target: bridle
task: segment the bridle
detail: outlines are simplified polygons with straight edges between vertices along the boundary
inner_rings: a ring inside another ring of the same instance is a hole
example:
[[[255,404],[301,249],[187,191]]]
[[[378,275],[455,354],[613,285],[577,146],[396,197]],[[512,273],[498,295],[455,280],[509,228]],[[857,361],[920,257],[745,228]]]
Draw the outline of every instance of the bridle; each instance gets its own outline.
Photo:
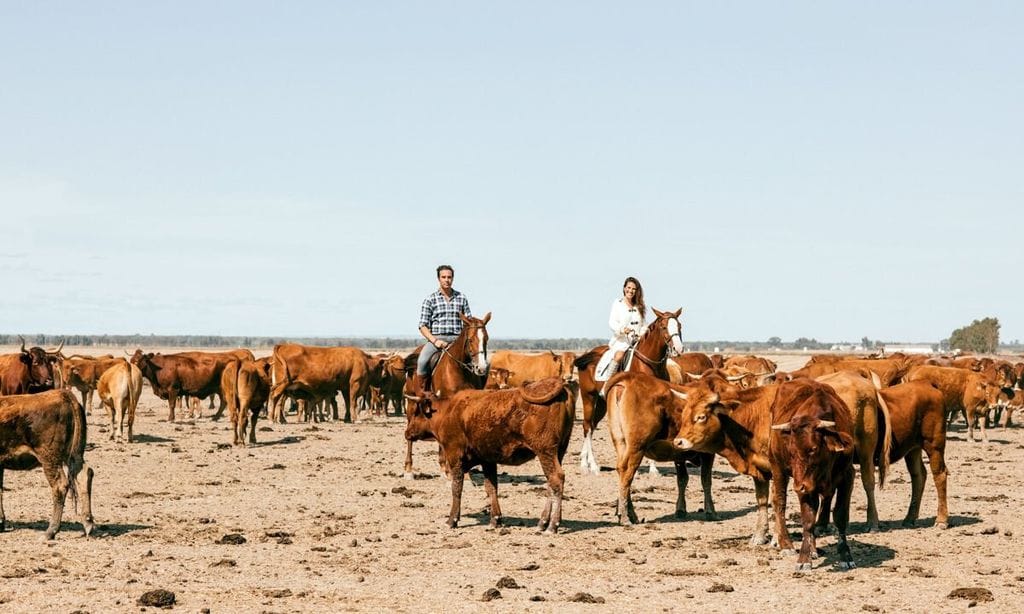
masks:
[[[665,364],[669,358],[678,354],[672,345],[671,341],[673,337],[678,337],[681,346],[682,345],[681,334],[681,324],[677,333],[668,333],[667,320],[674,320],[678,323],[677,318],[663,318],[666,322],[665,327],[658,326],[659,329],[663,331],[666,346],[665,353],[661,360],[656,361],[644,355],[639,349],[640,342],[645,337],[652,332],[653,325],[647,329],[637,342],[633,350],[633,354],[650,367],[654,369],[661,365]],[[660,317],[658,323],[663,319]]]
[[[483,376],[486,372],[480,372],[476,364],[470,360],[465,362],[456,358],[446,347],[441,349],[442,354],[447,356],[464,370],[478,376]],[[469,325],[464,328],[462,333],[465,338],[463,342],[462,352],[464,356],[470,356],[471,353],[469,349],[470,341],[473,335],[469,334],[469,330],[483,329],[483,325]],[[477,352],[477,356],[482,355],[485,363],[487,356],[486,347],[484,346],[481,351]]]

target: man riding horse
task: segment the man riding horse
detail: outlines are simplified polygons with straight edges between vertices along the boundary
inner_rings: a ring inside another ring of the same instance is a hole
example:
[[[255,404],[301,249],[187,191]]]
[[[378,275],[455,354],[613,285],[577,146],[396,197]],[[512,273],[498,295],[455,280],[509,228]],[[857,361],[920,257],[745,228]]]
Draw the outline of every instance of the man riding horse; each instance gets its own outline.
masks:
[[[419,331],[427,343],[420,352],[417,362],[414,386],[419,396],[431,390],[430,359],[453,342],[463,329],[463,322],[459,315],[472,316],[468,302],[465,296],[453,288],[454,270],[450,265],[440,265],[436,269],[439,289],[427,297],[420,306]]]

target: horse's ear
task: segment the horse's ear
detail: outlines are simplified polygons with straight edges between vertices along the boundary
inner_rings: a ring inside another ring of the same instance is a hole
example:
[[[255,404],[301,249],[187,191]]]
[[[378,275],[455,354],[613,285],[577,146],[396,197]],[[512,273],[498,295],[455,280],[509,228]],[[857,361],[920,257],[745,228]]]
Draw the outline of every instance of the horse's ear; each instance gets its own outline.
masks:
[[[471,324],[471,320],[464,315],[465,314],[459,313],[459,317],[462,322],[466,324]]]
[[[682,308],[681,307],[675,311],[672,315],[673,318],[677,318],[681,315],[682,311]]]
[[[654,313],[659,319],[664,317],[666,315],[665,314],[657,309],[652,307],[652,310]]]
[[[481,321],[485,325],[488,323],[491,318],[491,312],[487,312],[484,316]]]

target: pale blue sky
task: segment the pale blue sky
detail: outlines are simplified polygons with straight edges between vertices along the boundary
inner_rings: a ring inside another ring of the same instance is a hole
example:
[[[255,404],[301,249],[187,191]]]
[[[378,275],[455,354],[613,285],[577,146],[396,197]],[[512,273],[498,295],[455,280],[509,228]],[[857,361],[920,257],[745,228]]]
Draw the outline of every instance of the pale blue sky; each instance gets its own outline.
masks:
[[[6,332],[167,333],[275,335],[415,335],[419,302],[436,287],[434,266],[450,262],[475,312],[493,311],[493,337],[605,336],[608,309],[626,275],[639,276],[653,307],[684,310],[684,337],[692,339],[828,339],[938,340],[974,318],[998,316],[1004,340],[1024,337],[1020,216],[1024,197],[1024,5],[1017,2],[786,3],[420,2],[97,2],[0,3],[0,279],[0,328]]]

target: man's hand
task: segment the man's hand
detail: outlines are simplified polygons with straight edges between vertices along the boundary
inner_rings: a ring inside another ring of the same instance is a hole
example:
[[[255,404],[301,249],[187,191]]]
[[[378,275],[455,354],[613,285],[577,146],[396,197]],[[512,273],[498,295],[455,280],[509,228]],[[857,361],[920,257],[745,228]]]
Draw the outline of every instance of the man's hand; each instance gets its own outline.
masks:
[[[444,340],[439,338],[435,338],[433,342],[434,346],[439,349],[443,349],[449,346],[448,342]]]

